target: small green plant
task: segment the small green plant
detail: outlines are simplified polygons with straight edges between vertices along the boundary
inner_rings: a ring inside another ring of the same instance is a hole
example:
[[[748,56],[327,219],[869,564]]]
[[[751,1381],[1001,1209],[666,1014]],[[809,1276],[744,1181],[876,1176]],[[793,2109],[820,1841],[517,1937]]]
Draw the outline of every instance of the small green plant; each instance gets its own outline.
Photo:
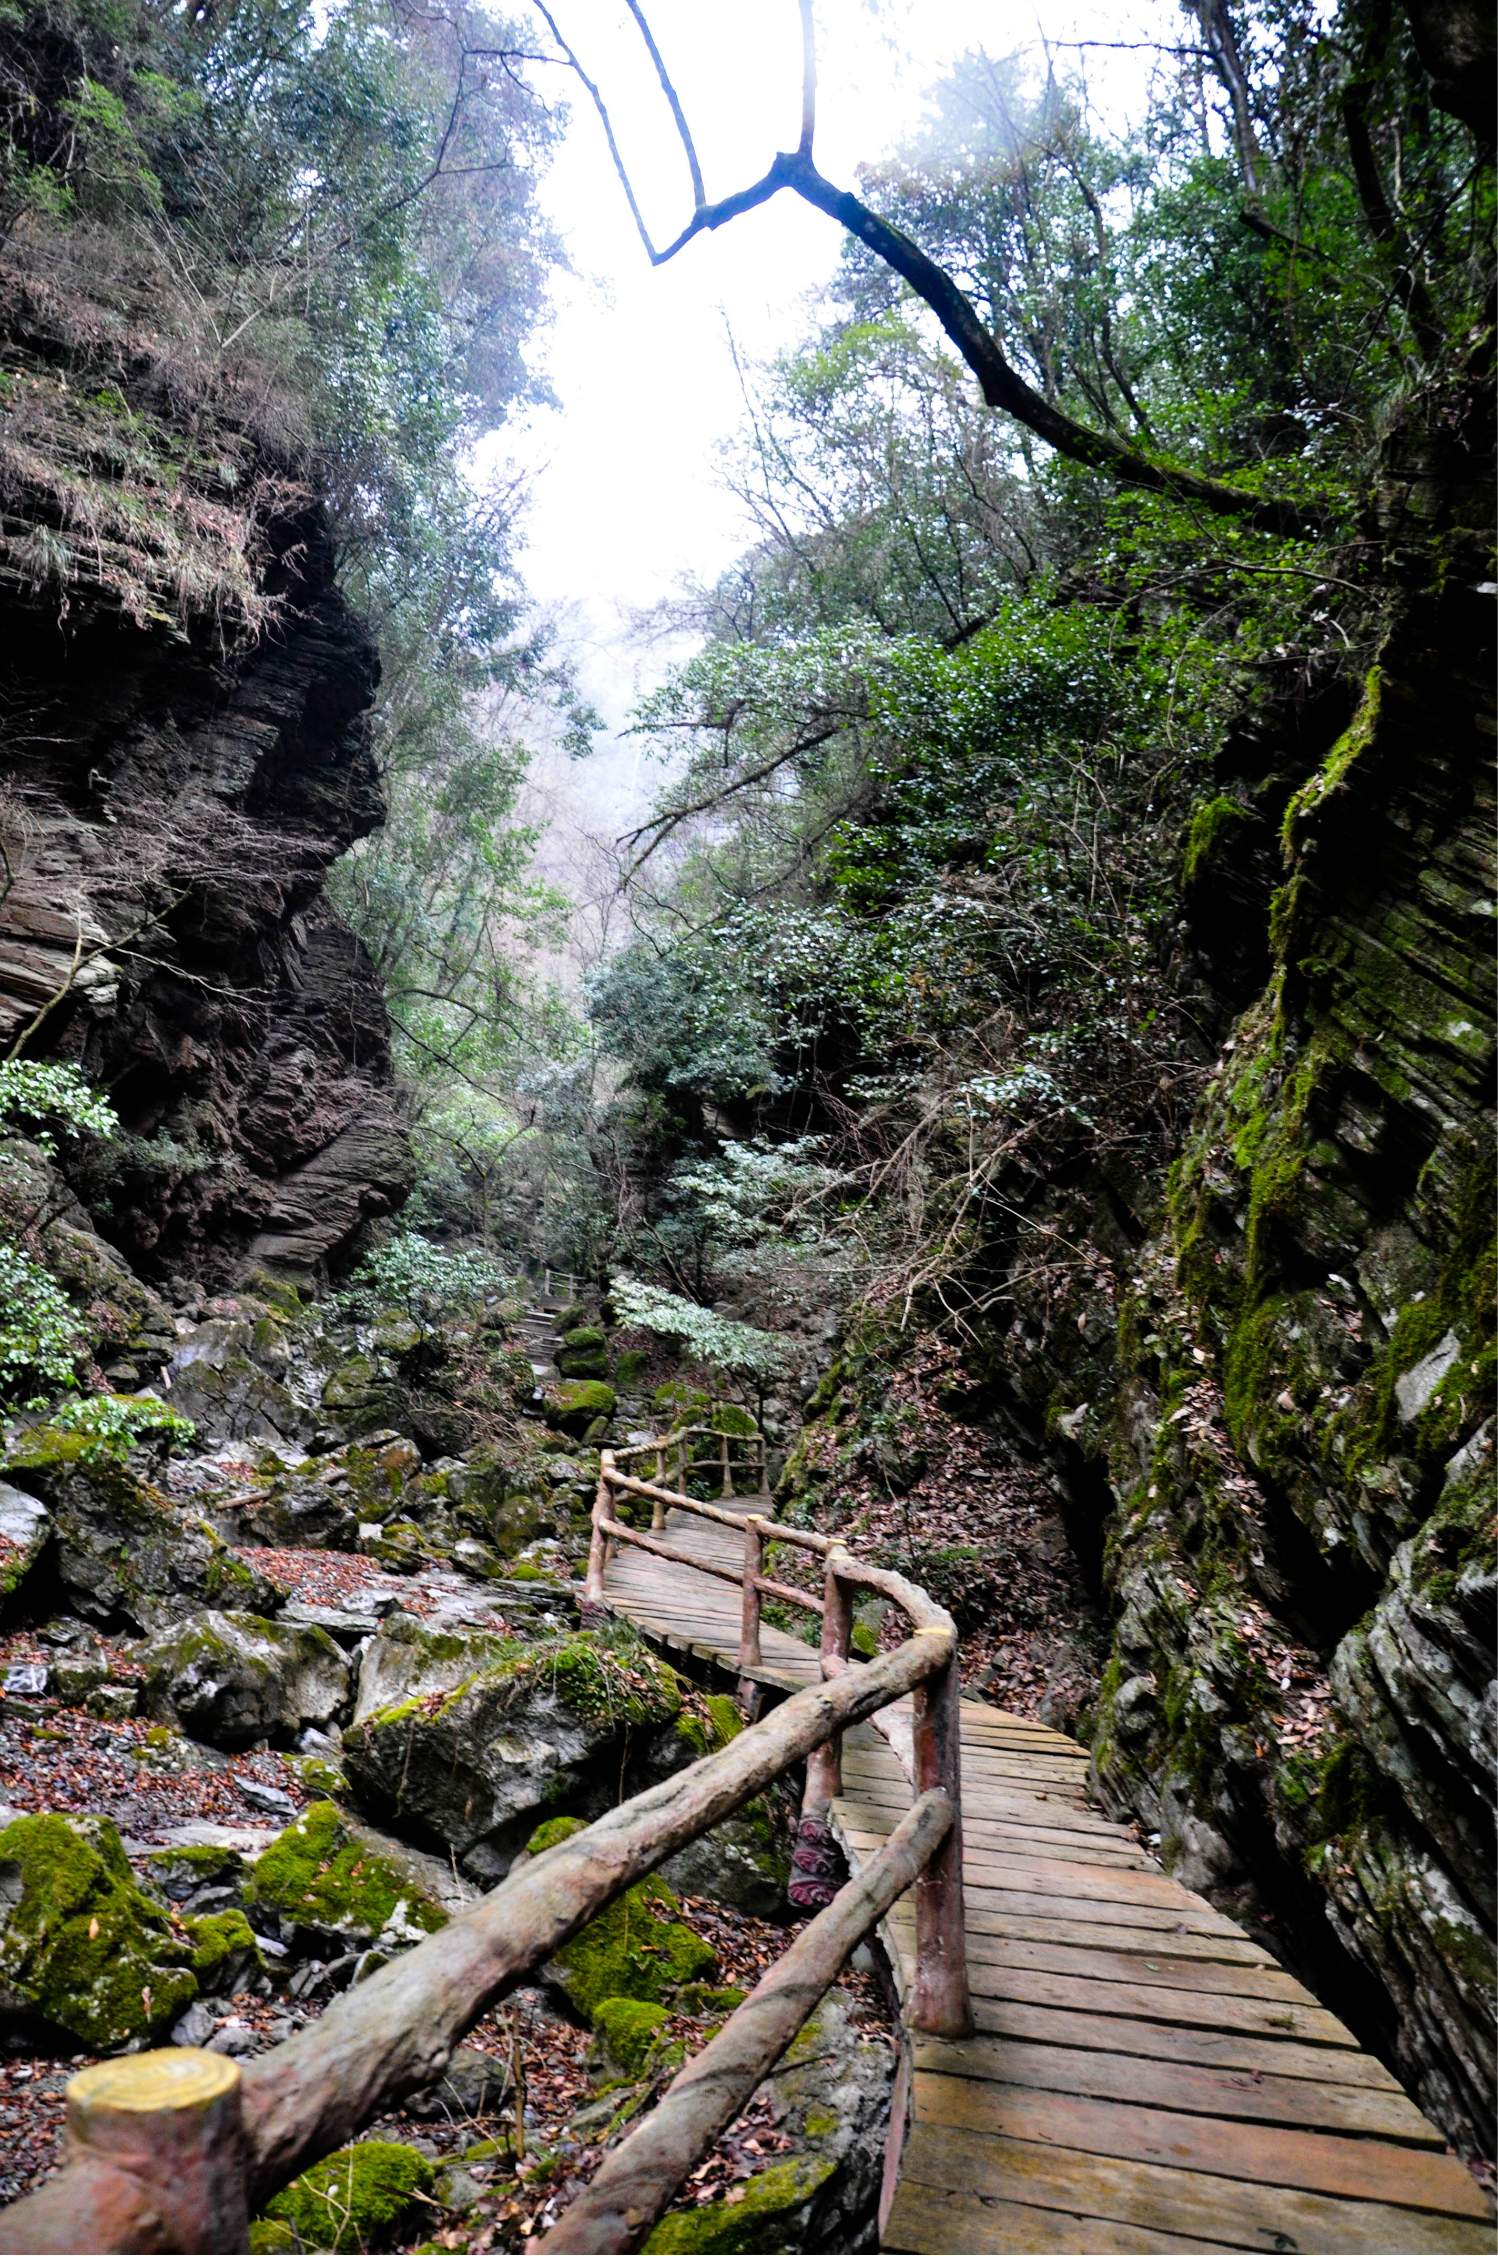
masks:
[[[83,1342],[74,1309],[52,1275],[13,1239],[0,1239],[0,1391],[0,1398],[14,1400],[24,1380],[71,1384],[74,1378],[73,1364]]]
[[[509,1289],[512,1280],[491,1257],[476,1251],[453,1252],[410,1230],[369,1254],[357,1268],[339,1297],[342,1306],[355,1316],[371,1316],[396,1306],[404,1309],[415,1319],[429,1319]]]
[[[67,1401],[51,1413],[49,1421],[54,1428],[86,1437],[82,1457],[85,1461],[124,1460],[130,1449],[147,1433],[165,1436],[171,1449],[187,1446],[196,1437],[196,1425],[152,1394],[133,1395],[95,1395]]]
[[[118,1134],[119,1120],[110,1101],[91,1087],[77,1066],[71,1062],[49,1063],[8,1059],[0,1063],[0,1124],[14,1120],[38,1124],[34,1139],[48,1153],[55,1151],[57,1132],[86,1133],[108,1138]]]
[[[628,1276],[615,1275],[610,1293],[621,1322],[682,1341],[691,1355],[722,1370],[752,1378],[772,1379],[784,1373],[788,1360],[787,1347],[775,1334],[728,1319],[705,1307]]]

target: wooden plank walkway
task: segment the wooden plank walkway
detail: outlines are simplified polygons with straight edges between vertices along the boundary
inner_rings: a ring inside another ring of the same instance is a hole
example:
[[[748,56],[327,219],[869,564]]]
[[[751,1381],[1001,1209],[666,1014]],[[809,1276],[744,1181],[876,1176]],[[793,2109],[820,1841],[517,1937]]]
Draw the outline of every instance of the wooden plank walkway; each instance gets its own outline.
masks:
[[[1382,2256],[1495,2249],[1491,2208],[1475,2181],[1390,2073],[1238,1926],[1166,1875],[1126,1832],[1086,1804],[1086,1751],[1054,1730],[967,1700],[961,1707],[967,1928],[977,2034],[960,2043],[907,2035],[895,2098],[880,2245],[895,2251],[1363,2251]],[[740,1597],[730,1584],[622,1547],[607,1571],[608,1601],[661,1645],[736,1668]],[[845,1735],[843,1792],[833,1822],[853,1868],[876,1851],[910,1803],[908,1703]],[[789,1690],[820,1679],[817,1652],[794,1637],[765,1628],[761,1679]],[[668,1539],[699,1556],[738,1567],[742,1554],[731,1532],[673,1511]],[[906,1899],[882,1927],[902,1998],[913,1983],[914,1912]],[[764,1498],[738,1500],[742,1509],[769,1509]]]

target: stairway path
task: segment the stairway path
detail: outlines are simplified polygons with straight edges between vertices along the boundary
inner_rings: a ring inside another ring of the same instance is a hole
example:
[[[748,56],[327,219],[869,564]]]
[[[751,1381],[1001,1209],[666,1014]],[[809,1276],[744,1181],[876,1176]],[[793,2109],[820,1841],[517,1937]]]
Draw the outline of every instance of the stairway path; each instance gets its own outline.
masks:
[[[895,2095],[881,2219],[881,2247],[904,2251],[1368,2251],[1493,2251],[1491,2205],[1392,2075],[1247,1933],[1172,1878],[1086,1798],[1087,1751],[1037,1723],[965,1699],[961,1711],[968,1958],[978,2031],[960,2043],[906,2034]],[[623,1547],[607,1569],[607,1600],[659,1644],[736,1671],[740,1597],[728,1583]],[[833,1805],[833,1823],[853,1869],[876,1853],[910,1802],[908,1702],[845,1734],[842,1797]],[[796,1637],[765,1627],[760,1681],[788,1692],[820,1678],[818,1654]],[[667,1520],[672,1543],[704,1559],[738,1567],[742,1550],[731,1532],[676,1511]],[[914,1912],[903,1900],[881,1929],[902,1998],[914,1982]],[[768,1497],[739,1497],[737,1509],[768,1511]]]

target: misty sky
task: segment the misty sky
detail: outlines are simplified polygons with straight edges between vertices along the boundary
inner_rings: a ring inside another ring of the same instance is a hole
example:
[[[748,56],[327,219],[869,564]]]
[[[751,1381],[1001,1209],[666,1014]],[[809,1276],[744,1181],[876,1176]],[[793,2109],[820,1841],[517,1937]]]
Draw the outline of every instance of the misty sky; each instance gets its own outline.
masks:
[[[545,201],[577,271],[557,284],[558,315],[545,358],[560,407],[511,437],[511,449],[536,469],[524,570],[536,599],[559,608],[588,692],[616,731],[639,688],[658,678],[670,652],[630,646],[623,618],[666,597],[685,573],[709,579],[746,545],[737,506],[718,482],[715,458],[740,415],[728,330],[748,359],[763,358],[805,332],[811,299],[831,275],[841,235],[834,223],[788,195],[695,242],[672,264],[652,270],[638,240],[587,95],[560,71],[556,79],[572,105],[572,125],[545,188]],[[842,183],[901,140],[919,119],[924,88],[966,47],[1001,53],[1038,44],[1039,20],[1030,0],[818,0],[822,77],[816,157],[825,174]],[[650,0],[646,9],[691,121],[711,198],[757,179],[776,147],[795,145],[799,120],[799,27],[794,0]],[[656,242],[670,240],[691,213],[687,168],[640,39],[616,0],[554,0],[558,23],[604,95]],[[1168,0],[1068,0],[1044,16],[1048,39],[1175,38],[1178,13]],[[637,811],[652,782],[630,743],[606,742],[584,772],[591,819],[605,825]],[[1089,57],[1089,79],[1106,108],[1139,96],[1145,58],[1112,53]]]

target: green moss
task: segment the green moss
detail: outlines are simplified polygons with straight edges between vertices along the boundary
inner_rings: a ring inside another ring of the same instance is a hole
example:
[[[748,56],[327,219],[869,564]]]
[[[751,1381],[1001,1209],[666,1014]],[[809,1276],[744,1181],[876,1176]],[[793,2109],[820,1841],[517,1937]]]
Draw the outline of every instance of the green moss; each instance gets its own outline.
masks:
[[[634,2078],[644,2073],[648,2056],[659,2032],[670,2018],[667,2008],[659,2004],[628,1997],[604,1998],[593,2011],[593,2025],[614,2065],[624,2076]]]
[[[548,1392],[544,1411],[549,1423],[574,1432],[581,1432],[595,1421],[612,1417],[616,1406],[616,1398],[613,1388],[601,1379],[561,1379]]]
[[[1210,875],[1222,843],[1231,831],[1252,818],[1248,810],[1231,798],[1218,796],[1197,806],[1192,810],[1182,868],[1182,882],[1189,890]]]
[[[346,1935],[373,1938],[395,1925],[400,1940],[444,1927],[447,1914],[386,1859],[361,1844],[334,1803],[325,1801],[311,1804],[253,1866],[245,1900],[268,1906],[299,1925]]]
[[[532,1856],[539,1856],[562,1841],[587,1828],[584,1820],[569,1816],[560,1816],[544,1822],[535,1831],[526,1844],[526,1853]]]
[[[839,2118],[834,2114],[817,2111],[807,2114],[802,2125],[803,2135],[812,2139],[825,2138],[835,2133],[839,2126]]]
[[[1344,786],[1355,764],[1365,755],[1375,740],[1381,714],[1383,677],[1381,668],[1375,665],[1366,677],[1363,696],[1352,722],[1332,748],[1321,768],[1291,798],[1283,820],[1281,836],[1287,859],[1299,845],[1306,820],[1336,791]]]
[[[684,1983],[710,1980],[717,1965],[712,1947],[678,1916],[679,1899],[663,1881],[652,1876],[614,1900],[557,1953],[550,1970],[575,2007],[592,2022],[603,2001],[622,1998],[660,2004]]]
[[[797,2156],[755,2174],[736,2190],[741,2198],[672,2211],[660,2220],[643,2245],[647,2252],[717,2252],[717,2256],[741,2256],[741,2252],[763,2251],[783,2244],[795,2217],[833,2173],[836,2165],[826,2157]]]
[[[279,2219],[266,2218],[251,2222],[248,2237],[249,2256],[294,2256],[300,2245],[295,2233],[290,2225]]]
[[[744,2002],[747,1993],[740,1988],[729,1986],[720,1987],[699,1983],[686,1983],[679,1988],[675,2001],[678,2012],[696,2017],[729,2014]]]
[[[291,2226],[302,2249],[345,2252],[399,2245],[404,2237],[400,2229],[418,2196],[430,2191],[432,2166],[410,2146],[371,2140],[348,2147],[316,2164],[268,2203],[264,2216]]]
[[[168,1915],[136,1885],[114,1827],[99,1817],[72,1822],[51,1813],[17,1818],[0,1833],[0,1870],[11,1902],[0,1937],[0,1988],[18,2009],[35,2012],[96,2050],[109,2052],[171,2024],[199,1992],[187,1938],[174,1932]]]
[[[257,1939],[241,1911],[232,1909],[192,1919],[187,1923],[191,1941],[193,1970],[204,1993],[233,1994],[251,1975],[265,1971]]]

